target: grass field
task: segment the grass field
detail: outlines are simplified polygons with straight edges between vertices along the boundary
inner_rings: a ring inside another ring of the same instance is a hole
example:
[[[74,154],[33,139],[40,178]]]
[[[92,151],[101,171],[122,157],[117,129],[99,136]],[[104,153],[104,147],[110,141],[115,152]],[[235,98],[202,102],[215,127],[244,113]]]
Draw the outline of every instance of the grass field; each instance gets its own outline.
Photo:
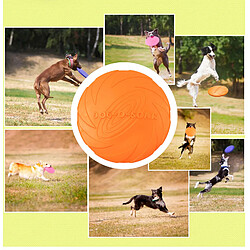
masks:
[[[231,87],[230,83],[225,84],[229,89],[229,94],[223,97],[214,97],[210,96],[207,92],[208,88],[212,86],[212,81],[207,81],[201,84],[197,100],[198,107],[211,107],[212,113],[211,134],[244,134],[244,98],[234,98],[230,95],[230,91]],[[171,86],[171,90],[172,90],[175,97],[176,101],[178,107],[192,107],[192,97],[190,96],[186,87],[178,88],[175,86]],[[186,73],[181,76],[176,73],[176,81],[181,78],[182,79],[187,79],[190,77],[190,73]],[[221,85],[217,83],[216,85]]]
[[[6,136],[5,171],[5,211],[86,211],[87,203],[87,172],[86,155],[81,150],[74,140],[72,131],[7,131]],[[51,180],[47,182],[35,179],[31,180],[20,179],[19,176],[12,176],[8,178],[8,170],[11,162],[18,162],[31,165],[40,160],[46,162],[52,165],[55,170],[54,174],[45,173],[45,177]],[[26,143],[22,148],[19,144],[25,139]],[[16,144],[12,143],[16,140]],[[41,145],[39,148],[39,141]]]
[[[218,172],[201,172],[197,174],[197,175],[191,172],[190,179],[190,211],[193,212],[244,212],[244,171],[243,166],[244,162],[243,158],[243,154],[235,154],[230,156],[229,162],[230,166],[230,174],[233,174],[234,178],[232,182],[231,177],[229,182],[225,183],[225,181],[218,183],[214,186],[210,192],[204,194],[202,199],[197,200],[197,196],[200,191],[204,189],[205,185],[200,185],[195,190],[194,186],[197,181],[205,181],[209,180],[215,176]],[[217,165],[217,169],[218,171],[219,164],[218,166],[219,156],[215,155],[211,158],[213,159],[213,163]],[[215,162],[216,159],[217,164]]]
[[[51,94],[54,98],[48,100],[46,104],[49,114],[41,115],[39,112],[35,93],[33,86],[35,79],[42,71],[54,63],[62,59],[63,58],[53,55],[42,54],[36,55],[25,53],[18,53],[8,52],[6,55],[5,89],[5,126],[12,126],[71,126],[70,116],[71,118],[71,104],[75,93],[77,89],[77,87],[62,81],[50,83]],[[102,62],[85,62],[80,59],[83,69],[89,74],[98,68],[102,66]],[[77,72],[74,73],[78,79],[85,79]]]
[[[191,119],[184,120],[179,113],[177,128],[173,139],[168,147],[162,155],[161,155],[155,160],[149,164],[149,169],[152,170],[210,170],[210,128],[209,109],[203,110],[208,115],[198,114],[198,113]],[[186,121],[191,122],[196,122],[196,140],[194,146],[194,151],[189,160],[188,155],[188,151],[186,150],[183,155],[182,159],[179,159],[180,155],[181,149],[177,149],[183,142],[186,124]],[[194,113],[196,111],[193,109]]]
[[[124,170],[110,169],[97,164],[96,166],[90,168],[90,182],[89,213],[89,237],[188,237],[188,176],[187,172],[147,172],[147,166],[131,170]],[[137,212],[137,218],[130,216],[130,206],[134,204],[132,203],[123,207],[122,203],[129,200],[133,195],[140,194],[151,195],[151,189],[163,186],[163,197],[169,210],[176,213],[176,217],[172,217],[159,211],[144,207]]]
[[[112,63],[121,62],[130,62],[140,64],[154,70],[153,65],[153,57],[147,45],[145,45],[145,37],[137,36],[129,36],[105,35],[105,65]],[[172,47],[168,53],[170,69],[172,76],[170,78],[166,69],[162,64],[160,67],[160,74],[163,78],[169,84],[174,84],[174,47]],[[168,41],[169,41],[167,37],[163,37],[162,40],[165,47]]]

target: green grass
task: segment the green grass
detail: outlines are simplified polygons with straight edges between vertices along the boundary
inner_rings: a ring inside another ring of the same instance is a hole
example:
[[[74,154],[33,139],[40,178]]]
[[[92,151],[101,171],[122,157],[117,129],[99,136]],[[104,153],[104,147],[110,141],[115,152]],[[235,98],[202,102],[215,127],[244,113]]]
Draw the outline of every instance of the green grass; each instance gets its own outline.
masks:
[[[211,119],[212,117],[211,126],[211,134],[244,134],[244,99],[240,99],[231,97],[212,97],[208,95],[207,90],[208,89],[204,87],[206,83],[204,81],[204,86],[200,89],[197,101],[199,107],[211,107],[212,112]],[[186,87],[180,88],[174,87],[176,86],[171,86],[174,95],[176,100],[177,106],[182,107],[192,107],[192,98],[187,91]]]
[[[218,195],[235,196],[244,195],[244,188],[218,188],[214,187],[210,192],[205,194],[205,195],[210,196]],[[200,191],[204,189],[205,188],[201,188],[193,189],[195,188],[190,188],[190,194],[195,194],[197,195]]]
[[[145,45],[145,37],[137,36],[115,36],[105,35],[105,65],[118,62],[130,62],[140,64],[153,70],[154,70],[153,65],[153,57],[147,45]],[[174,70],[174,48],[172,47],[168,53],[170,70],[173,76]],[[163,64],[160,67],[160,71],[167,71]],[[162,38],[164,44],[166,45],[167,38]],[[172,81],[175,79],[172,77],[165,81]]]
[[[5,205],[6,211],[86,211],[87,197],[86,164],[73,164],[75,165],[55,166],[56,172],[52,175],[46,173],[47,178],[51,180],[47,182],[40,180],[27,180],[19,178],[18,176],[6,177],[5,194]]]
[[[34,98],[34,101],[36,101],[36,97],[35,92],[34,90],[22,89],[5,89],[5,96],[7,97],[11,97],[28,98]],[[55,98],[56,98],[62,102],[72,102],[74,95],[74,93],[70,92],[54,91],[49,94]]]
[[[174,170],[178,169],[183,170],[210,170],[210,147],[209,149],[210,142],[210,138],[208,134],[205,134],[201,136],[197,137],[194,148],[194,151],[189,160],[187,151],[184,152],[182,159],[179,159],[181,150],[177,148],[182,144],[183,138],[183,134],[175,134],[174,138],[164,153],[155,160],[149,164],[149,170]]]

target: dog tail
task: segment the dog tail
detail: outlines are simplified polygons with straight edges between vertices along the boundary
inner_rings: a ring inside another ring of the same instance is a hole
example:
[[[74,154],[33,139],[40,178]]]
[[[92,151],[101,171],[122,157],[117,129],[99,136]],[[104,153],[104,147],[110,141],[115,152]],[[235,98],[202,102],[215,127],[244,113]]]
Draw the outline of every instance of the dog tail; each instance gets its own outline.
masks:
[[[177,82],[177,87],[182,87],[188,83],[190,81],[185,80],[181,80]]]
[[[132,200],[137,196],[133,196],[129,201],[123,203],[122,205],[126,205],[132,202]]]
[[[169,51],[171,47],[170,43],[167,43],[167,47],[165,47],[165,52],[168,53],[168,51]]]

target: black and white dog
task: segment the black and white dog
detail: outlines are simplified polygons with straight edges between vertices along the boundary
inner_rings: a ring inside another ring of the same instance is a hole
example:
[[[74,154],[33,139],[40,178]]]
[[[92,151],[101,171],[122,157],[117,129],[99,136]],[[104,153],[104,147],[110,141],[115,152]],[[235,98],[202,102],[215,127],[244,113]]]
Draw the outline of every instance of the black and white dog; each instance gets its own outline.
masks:
[[[213,186],[219,182],[220,182],[224,179],[223,178],[227,179],[225,181],[226,184],[229,180],[229,177],[231,177],[233,181],[233,175],[230,175],[229,172],[230,165],[228,165],[228,161],[229,157],[225,157],[225,156],[226,155],[222,154],[221,160],[219,164],[221,165],[221,166],[217,175],[208,181],[204,182],[197,182],[194,188],[197,188],[199,184],[206,184],[204,190],[200,191],[198,195],[197,196],[198,199],[201,196],[202,199],[203,193],[210,192]]]
[[[153,62],[154,67],[157,72],[158,75],[159,73],[159,66],[160,66],[162,62],[163,64],[166,68],[169,74],[169,78],[170,77],[172,76],[170,71],[169,68],[169,59],[167,54],[170,49],[170,45],[168,42],[167,47],[163,47],[162,41],[160,36],[159,35],[158,30],[157,28],[152,31],[144,31],[146,38],[155,36],[159,38],[159,42],[157,45],[149,47],[153,56],[154,57]]]
[[[153,209],[159,209],[159,210],[172,216],[176,213],[172,212],[174,213],[169,212],[164,201],[162,197],[162,187],[159,188],[155,190],[152,189],[152,194],[151,196],[143,195],[136,195],[132,197],[129,201],[123,203],[123,205],[126,205],[130,203],[134,200],[134,206],[135,207],[131,206],[131,210],[130,215],[132,216],[134,212],[134,216],[136,217],[136,211],[137,211],[144,206],[146,206]]]
[[[180,159],[181,159],[185,150],[189,150],[188,155],[189,158],[191,158],[191,154],[193,153],[193,149],[196,138],[196,135],[192,136],[188,136],[185,132],[184,139],[184,140],[181,146],[178,147],[179,150],[181,147],[181,154],[179,158]],[[196,129],[196,123],[191,123],[187,122],[186,126],[186,130],[188,128],[192,128]]]
[[[189,94],[193,97],[193,107],[197,107],[196,99],[197,99],[199,88],[199,84],[200,86],[201,82],[208,78],[209,76],[213,76],[217,82],[219,79],[219,77],[216,71],[216,67],[215,56],[216,46],[210,42],[210,46],[205,47],[201,49],[203,56],[204,56],[202,61],[196,73],[193,74],[190,79],[186,80],[181,80],[177,82],[177,87],[181,87],[187,84],[187,89],[189,90]]]

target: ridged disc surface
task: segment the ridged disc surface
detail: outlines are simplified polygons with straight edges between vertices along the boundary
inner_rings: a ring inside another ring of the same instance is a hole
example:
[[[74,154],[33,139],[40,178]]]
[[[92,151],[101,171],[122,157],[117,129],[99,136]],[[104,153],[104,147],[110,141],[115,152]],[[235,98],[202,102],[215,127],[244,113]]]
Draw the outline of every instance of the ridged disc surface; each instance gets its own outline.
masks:
[[[136,71],[130,70],[116,70],[104,74],[95,79],[85,90],[82,95],[79,102],[77,112],[77,124],[80,134],[86,145],[98,156],[106,160],[117,163],[131,163],[139,161],[148,157],[154,153],[167,137],[171,123],[170,118],[170,105],[167,97],[161,88],[149,77]]]
[[[215,97],[220,97],[226,95],[228,92],[228,88],[224,86],[215,86],[208,89],[208,94]]]

